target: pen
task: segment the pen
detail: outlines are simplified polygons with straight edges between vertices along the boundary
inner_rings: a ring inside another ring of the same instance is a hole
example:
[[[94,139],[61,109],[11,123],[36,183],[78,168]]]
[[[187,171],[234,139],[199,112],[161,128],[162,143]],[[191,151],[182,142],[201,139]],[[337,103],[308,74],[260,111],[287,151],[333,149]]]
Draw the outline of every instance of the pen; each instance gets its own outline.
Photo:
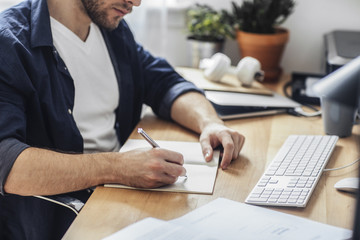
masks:
[[[160,148],[160,146],[145,132],[142,128],[138,128],[138,132],[150,145],[154,148]],[[187,177],[187,175],[183,176],[180,177],[188,178]]]
[[[158,147],[159,148],[160,146],[145,132],[142,128],[138,128],[138,133],[143,137],[144,137],[145,140],[154,148]]]

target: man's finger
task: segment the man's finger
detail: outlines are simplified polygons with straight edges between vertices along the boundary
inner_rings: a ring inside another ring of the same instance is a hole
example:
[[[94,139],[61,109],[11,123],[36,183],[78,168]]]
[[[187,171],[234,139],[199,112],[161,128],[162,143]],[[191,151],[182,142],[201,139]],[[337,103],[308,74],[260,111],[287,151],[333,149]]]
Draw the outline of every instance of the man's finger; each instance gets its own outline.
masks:
[[[212,160],[213,156],[213,149],[211,145],[209,140],[204,140],[206,139],[202,140],[201,139],[200,143],[202,147],[203,157],[204,155],[205,161],[207,161],[208,162]]]

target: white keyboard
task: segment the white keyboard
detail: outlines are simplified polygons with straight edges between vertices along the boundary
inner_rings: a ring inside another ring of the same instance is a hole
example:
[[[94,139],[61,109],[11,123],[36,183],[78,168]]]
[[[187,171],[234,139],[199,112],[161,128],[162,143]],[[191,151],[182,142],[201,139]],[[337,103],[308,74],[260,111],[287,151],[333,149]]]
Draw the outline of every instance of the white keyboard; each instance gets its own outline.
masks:
[[[285,141],[275,157],[269,165],[256,185],[252,190],[245,201],[246,203],[258,205],[277,206],[305,207],[335,147],[338,137],[326,135],[291,135]]]

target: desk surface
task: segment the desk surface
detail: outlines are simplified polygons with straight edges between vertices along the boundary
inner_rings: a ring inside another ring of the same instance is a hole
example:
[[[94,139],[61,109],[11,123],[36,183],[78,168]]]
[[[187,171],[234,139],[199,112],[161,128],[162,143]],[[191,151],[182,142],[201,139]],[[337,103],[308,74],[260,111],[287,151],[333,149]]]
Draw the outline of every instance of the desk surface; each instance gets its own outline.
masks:
[[[78,216],[65,234],[64,239],[101,239],[135,222],[147,217],[153,217],[165,220],[169,220],[183,215],[219,197],[223,197],[240,202],[244,202],[247,196],[279,149],[289,134],[324,134],[321,118],[302,118],[284,114],[280,115],[226,121],[226,125],[244,134],[246,138],[245,144],[239,158],[232,163],[227,171],[219,170],[213,194],[209,195],[179,193],[157,192],[97,187],[95,191]],[[335,171],[324,172],[306,208],[269,208],[275,210],[303,217],[328,224],[351,229],[355,210],[355,195],[347,193],[338,192],[333,186],[340,178],[357,176],[357,164],[347,168]],[[148,113],[137,126],[144,128],[154,139],[166,140],[198,141],[198,135],[179,126],[159,119]],[[326,168],[335,168],[352,162],[360,156],[360,126],[355,126],[351,137],[339,139],[334,152]],[[129,138],[140,138],[135,131]]]

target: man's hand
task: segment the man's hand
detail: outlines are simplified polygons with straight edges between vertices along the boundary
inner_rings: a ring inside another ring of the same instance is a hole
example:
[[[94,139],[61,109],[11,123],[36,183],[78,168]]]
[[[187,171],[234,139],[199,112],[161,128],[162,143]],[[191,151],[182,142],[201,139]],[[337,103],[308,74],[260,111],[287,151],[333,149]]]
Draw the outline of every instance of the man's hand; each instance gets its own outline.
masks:
[[[236,131],[229,128],[222,124],[218,123],[213,123],[207,125],[203,130],[200,136],[200,141],[205,159],[207,161],[211,161],[213,154],[213,149],[221,145],[223,146],[224,150],[222,157],[221,168],[226,170],[230,163],[233,159],[237,159],[244,143],[245,137]]]
[[[206,161],[211,161],[213,154],[213,149],[221,145],[222,145],[224,149],[221,167],[222,169],[226,169],[232,160],[237,158],[245,140],[244,136],[237,132],[225,126],[223,121],[218,116],[215,110],[209,101],[205,97],[205,96],[196,92],[189,92],[180,96],[174,101],[171,112],[171,117],[178,123],[200,134],[200,141]]]
[[[154,188],[169,184],[175,183],[178,177],[186,175],[186,171],[183,166],[184,160],[183,156],[179,153],[161,148],[151,148],[153,149],[144,148],[142,149],[138,149],[122,153],[118,153],[124,155],[120,158],[126,161],[119,161],[119,165],[115,166],[114,170],[113,175],[118,175],[120,179],[113,179],[117,182],[130,186],[142,188]]]

